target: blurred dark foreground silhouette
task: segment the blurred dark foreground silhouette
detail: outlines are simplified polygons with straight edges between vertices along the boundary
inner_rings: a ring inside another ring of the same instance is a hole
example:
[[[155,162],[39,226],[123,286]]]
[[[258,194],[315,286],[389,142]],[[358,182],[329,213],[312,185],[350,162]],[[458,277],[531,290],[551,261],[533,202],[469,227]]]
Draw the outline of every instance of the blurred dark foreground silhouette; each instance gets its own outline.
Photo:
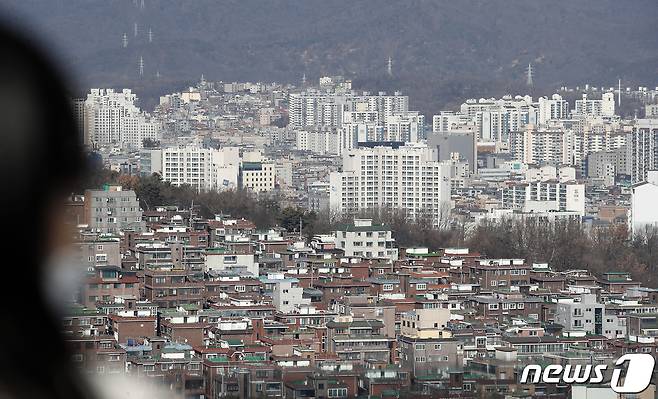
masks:
[[[69,235],[62,230],[63,209],[66,198],[75,187],[84,169],[82,145],[78,137],[66,84],[44,53],[27,40],[5,28],[0,28],[0,119],[2,172],[5,230],[3,236],[5,256],[2,278],[5,287],[1,290],[2,321],[0,325],[0,398],[92,398],[85,380],[72,366],[62,338],[56,307],[48,296],[47,266],[49,261],[68,240]]]

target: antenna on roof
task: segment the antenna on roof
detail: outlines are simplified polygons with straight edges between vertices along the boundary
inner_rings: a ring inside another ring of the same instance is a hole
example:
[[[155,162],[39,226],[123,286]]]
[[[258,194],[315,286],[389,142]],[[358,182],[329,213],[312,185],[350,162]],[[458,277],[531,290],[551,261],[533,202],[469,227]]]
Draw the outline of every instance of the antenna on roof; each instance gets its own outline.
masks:
[[[148,39],[149,43],[152,43],[153,39],[153,33],[151,28],[149,28],[148,35]]]
[[[122,44],[123,48],[127,48],[128,44],[128,40],[127,35],[128,34],[124,33],[122,39]]]

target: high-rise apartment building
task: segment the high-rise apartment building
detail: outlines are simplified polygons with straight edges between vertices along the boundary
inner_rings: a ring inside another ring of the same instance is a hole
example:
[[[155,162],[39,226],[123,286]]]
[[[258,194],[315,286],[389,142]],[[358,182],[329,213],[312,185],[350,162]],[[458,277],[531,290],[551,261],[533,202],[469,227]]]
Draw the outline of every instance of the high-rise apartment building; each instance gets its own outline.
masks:
[[[574,115],[592,116],[611,117],[615,115],[615,104],[614,93],[610,92],[602,94],[602,99],[589,99],[587,94],[583,94],[582,99],[575,101]]]
[[[482,99],[478,100],[470,99],[461,105],[460,109],[460,113],[467,116],[475,121],[478,141],[485,142],[508,143],[510,132],[522,129],[528,124],[535,124],[537,120],[537,109],[530,96],[512,98],[511,96],[505,96],[501,99]]]
[[[116,144],[141,149],[144,139],[158,140],[161,126],[147,114],[141,111],[135,104],[137,97],[130,89],[124,89],[120,92],[109,89],[92,89],[84,102],[84,107],[78,106],[74,108],[78,121],[84,121],[84,143],[94,145]],[[83,111],[83,115],[78,114]]]
[[[550,164],[557,165],[561,164],[568,165],[572,164],[572,152],[573,132],[560,129],[538,128],[532,125],[528,125],[523,131],[513,131],[510,138],[510,151],[515,159],[527,164]]]
[[[569,115],[569,105],[567,101],[562,98],[559,94],[555,94],[550,97],[552,98],[540,97],[538,100],[538,119],[537,124],[542,125],[551,120],[567,119]]]
[[[176,186],[189,185],[199,191],[218,190],[237,187],[240,158],[238,148],[232,147],[221,148],[220,150],[196,146],[166,148],[162,150],[162,179]]]
[[[646,180],[647,172],[651,170],[658,170],[658,119],[638,119],[630,136],[630,165],[631,179],[632,183],[638,183]]]
[[[361,115],[350,116],[351,122],[364,122],[368,121],[382,123],[386,117],[391,116],[395,113],[408,111],[408,97],[398,92],[391,95],[381,92],[376,95],[365,93],[358,94],[353,92],[345,93],[338,93],[315,90],[308,90],[303,92],[291,94],[289,100],[289,109],[290,127],[300,129],[311,127],[341,127],[343,122],[343,115],[349,112],[354,112]]]
[[[439,224],[451,209],[450,192],[450,164],[433,160],[436,156],[431,149],[423,144],[408,144],[403,146],[377,146],[370,148],[359,148],[348,151],[343,155],[342,172],[334,172],[330,174],[330,206],[335,211],[350,213],[368,209],[383,209],[387,208],[404,210],[409,218],[429,217],[433,224]]]

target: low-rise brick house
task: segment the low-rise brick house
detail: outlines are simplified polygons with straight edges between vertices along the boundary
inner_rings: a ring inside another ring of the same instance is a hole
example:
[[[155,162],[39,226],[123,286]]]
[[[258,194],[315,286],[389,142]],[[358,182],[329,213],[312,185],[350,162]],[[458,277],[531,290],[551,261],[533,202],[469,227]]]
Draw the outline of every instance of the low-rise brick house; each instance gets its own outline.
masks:
[[[469,273],[471,282],[479,284],[484,289],[494,289],[515,286],[527,285],[529,282],[529,273],[532,267],[525,263],[523,259],[482,259],[475,262],[469,266]]]
[[[87,277],[81,291],[81,303],[88,307],[92,307],[96,306],[97,302],[109,302],[115,297],[119,296],[124,297],[140,297],[139,284],[139,280],[135,271],[126,271],[117,266],[97,266],[93,276]]]
[[[71,354],[72,364],[85,373],[101,375],[112,374],[125,374],[126,351],[118,345],[113,336],[103,335],[77,335],[75,336],[67,337],[67,345]]]
[[[144,337],[152,337],[156,335],[157,331],[157,317],[147,312],[137,312],[137,314],[130,314],[126,312],[109,315],[109,319],[111,332],[118,343],[127,343],[139,340]]]
[[[204,282],[198,281],[186,270],[164,270],[148,269],[144,271],[144,293],[146,299],[158,305],[159,308],[167,308],[174,307],[185,304],[192,304],[201,305],[203,301]]]

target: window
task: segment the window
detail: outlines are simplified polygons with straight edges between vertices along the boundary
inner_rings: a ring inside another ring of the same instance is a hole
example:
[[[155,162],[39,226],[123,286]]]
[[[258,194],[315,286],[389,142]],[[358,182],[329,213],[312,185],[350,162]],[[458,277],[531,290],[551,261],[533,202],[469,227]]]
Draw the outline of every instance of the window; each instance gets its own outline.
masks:
[[[441,344],[434,344],[434,349],[437,350],[441,350]]]
[[[423,350],[425,349],[425,345],[423,344],[415,344],[415,349],[418,350]]]
[[[427,284],[425,283],[417,283],[416,285],[416,289],[419,290],[426,290],[427,288]]]
[[[498,304],[492,303],[493,304],[488,304],[488,309],[491,310],[498,310]]]
[[[329,389],[328,390],[328,397],[333,398],[343,397],[347,397],[347,388],[331,388]]]
[[[382,289],[384,291],[392,291],[393,289],[393,284],[383,284]]]
[[[72,356],[72,361],[75,362],[82,362],[84,358],[83,354],[76,354]]]
[[[235,287],[235,291],[238,292],[245,292],[246,290],[246,286],[244,285],[236,285]]]

